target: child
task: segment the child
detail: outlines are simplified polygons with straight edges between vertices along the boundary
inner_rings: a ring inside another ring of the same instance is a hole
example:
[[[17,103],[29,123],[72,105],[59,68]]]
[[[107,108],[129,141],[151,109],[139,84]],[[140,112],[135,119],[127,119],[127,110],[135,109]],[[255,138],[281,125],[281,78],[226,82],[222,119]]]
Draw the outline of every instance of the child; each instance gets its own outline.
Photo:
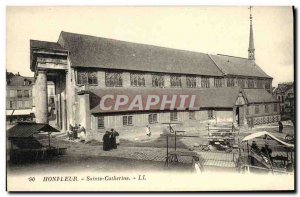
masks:
[[[149,138],[151,135],[151,131],[149,126],[147,124],[146,127],[146,134]]]
[[[72,130],[68,130],[67,132],[68,138],[69,140],[73,140],[74,139],[73,136],[73,131]]]

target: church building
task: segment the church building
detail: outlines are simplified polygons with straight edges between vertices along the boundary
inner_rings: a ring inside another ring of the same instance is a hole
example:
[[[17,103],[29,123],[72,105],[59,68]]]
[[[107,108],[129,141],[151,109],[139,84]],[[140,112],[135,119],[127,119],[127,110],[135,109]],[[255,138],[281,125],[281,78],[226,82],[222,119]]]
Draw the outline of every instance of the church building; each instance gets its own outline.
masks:
[[[278,100],[272,97],[272,77],[265,73],[255,62],[255,53],[252,20],[250,13],[250,30],[248,54],[248,58],[237,57],[219,54],[215,55],[128,42],[62,31],[57,42],[51,42],[34,40],[30,40],[30,53],[31,69],[35,74],[35,109],[36,123],[48,123],[47,81],[52,81],[55,85],[55,97],[56,121],[57,127],[63,131],[67,130],[69,124],[81,124],[89,131],[103,131],[108,128],[124,128],[128,126],[138,127],[150,124],[159,124],[165,122],[210,122],[219,123],[223,122],[232,123],[238,126],[254,125],[280,121],[280,114]],[[200,101],[193,110],[185,109],[176,110],[167,109],[161,110],[157,108],[146,110],[135,110],[103,111],[99,106],[99,102],[104,95],[109,94],[143,95],[150,94],[186,94],[199,96]]]

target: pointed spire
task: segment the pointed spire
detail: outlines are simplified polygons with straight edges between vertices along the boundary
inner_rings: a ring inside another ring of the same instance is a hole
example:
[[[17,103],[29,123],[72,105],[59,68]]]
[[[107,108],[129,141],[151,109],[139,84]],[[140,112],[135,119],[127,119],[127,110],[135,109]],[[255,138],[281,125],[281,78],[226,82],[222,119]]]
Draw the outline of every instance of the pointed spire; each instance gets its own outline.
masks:
[[[252,7],[251,5],[248,9],[250,10],[250,29],[249,42],[248,55],[248,59],[251,60],[255,60],[255,54],[254,41],[253,34],[252,19],[252,15],[251,10],[252,12]]]

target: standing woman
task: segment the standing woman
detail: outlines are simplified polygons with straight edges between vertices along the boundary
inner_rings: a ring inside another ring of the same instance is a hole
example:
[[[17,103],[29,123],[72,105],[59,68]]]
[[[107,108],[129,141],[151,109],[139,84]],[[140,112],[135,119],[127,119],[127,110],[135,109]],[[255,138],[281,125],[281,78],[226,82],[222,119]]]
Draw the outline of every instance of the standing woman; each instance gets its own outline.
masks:
[[[80,134],[79,132],[80,140],[81,142],[85,142],[86,140],[86,131],[84,127],[82,126],[80,129]]]
[[[278,122],[279,128],[279,133],[282,133],[283,127],[283,125],[281,121]]]
[[[106,151],[110,150],[110,135],[109,131],[106,131],[106,132],[103,137],[103,150]]]
[[[113,129],[111,129],[111,133],[110,142],[111,148],[116,149],[117,149],[116,137],[119,136],[119,133]]]

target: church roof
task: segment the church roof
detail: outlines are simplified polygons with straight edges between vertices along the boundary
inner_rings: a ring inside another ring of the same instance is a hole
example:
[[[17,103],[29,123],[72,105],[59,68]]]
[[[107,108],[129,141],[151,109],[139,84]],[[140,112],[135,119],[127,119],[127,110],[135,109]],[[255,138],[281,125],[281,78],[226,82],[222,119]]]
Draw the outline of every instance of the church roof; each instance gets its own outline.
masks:
[[[236,57],[224,55],[218,55],[220,54],[216,55],[210,55],[211,58],[215,63],[222,71],[225,75],[235,75],[253,77],[271,78],[273,78],[268,75],[257,65],[251,60],[245,59],[247,58]]]
[[[202,108],[233,108],[241,91],[240,87],[225,87],[223,88],[216,88],[198,89],[188,88],[190,89],[172,88],[165,88],[161,89],[155,88],[139,88],[141,89],[133,88],[110,88],[92,89],[89,91],[90,95],[90,101],[91,113],[116,112],[112,109],[111,111],[102,111],[99,106],[101,97],[105,95],[128,95],[130,102],[135,95],[141,95],[143,100],[145,101],[148,95],[196,95],[195,103],[194,105],[198,110]],[[117,112],[123,112],[128,111],[128,105],[124,105],[119,108]],[[156,104],[158,105],[152,106],[150,110],[160,110],[160,103]]]
[[[162,47],[150,45],[134,43],[104,38],[66,32],[61,32],[61,33],[58,43],[33,40],[30,41],[31,48],[46,49],[58,51],[69,51],[70,58],[72,67],[95,68],[111,69],[154,72],[171,73],[200,75],[213,76],[236,75],[250,77],[273,78],[268,75],[257,65],[251,60],[244,58],[221,55],[211,55],[203,53]]]
[[[65,49],[59,44],[55,42],[40,41],[38,40],[30,40],[30,47],[33,48],[41,49],[54,50],[65,51]]]
[[[200,103],[200,108],[232,108],[235,104],[237,100],[238,96],[241,91],[241,87],[224,87],[220,88],[211,88],[203,89],[199,90],[200,98],[201,102]]]
[[[280,102],[277,99],[272,96],[269,92],[264,89],[243,89],[245,96],[249,104],[250,103],[265,103]]]
[[[210,58],[207,54],[182,50],[168,48],[122,41],[98,37],[64,32],[62,32],[59,41],[65,49],[69,50],[71,62],[73,67],[90,67],[129,70],[172,73],[204,75],[215,76],[222,76],[223,74]]]

